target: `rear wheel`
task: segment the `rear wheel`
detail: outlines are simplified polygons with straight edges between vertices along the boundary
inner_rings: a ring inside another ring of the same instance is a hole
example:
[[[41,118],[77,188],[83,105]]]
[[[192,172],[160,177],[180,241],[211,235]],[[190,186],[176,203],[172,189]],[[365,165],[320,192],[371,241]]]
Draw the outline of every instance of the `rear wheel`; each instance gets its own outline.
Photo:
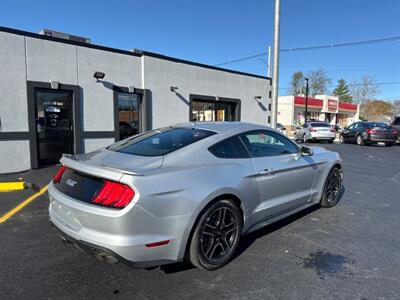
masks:
[[[324,188],[323,195],[321,201],[321,206],[327,208],[332,207],[337,204],[340,194],[342,187],[342,175],[340,170],[338,167],[334,167],[329,174],[326,180]]]
[[[331,144],[334,142],[334,139],[331,139],[327,142]]]
[[[357,136],[356,141],[358,146],[359,145],[364,145],[364,141],[361,135]]]
[[[390,147],[391,147],[396,143],[394,142],[385,142],[385,146]]]
[[[202,214],[197,224],[190,243],[189,252],[189,258],[191,263],[195,266],[203,269],[214,270],[223,266],[232,258],[238,245],[243,224],[240,210],[236,204],[231,200],[219,200],[206,209]]]

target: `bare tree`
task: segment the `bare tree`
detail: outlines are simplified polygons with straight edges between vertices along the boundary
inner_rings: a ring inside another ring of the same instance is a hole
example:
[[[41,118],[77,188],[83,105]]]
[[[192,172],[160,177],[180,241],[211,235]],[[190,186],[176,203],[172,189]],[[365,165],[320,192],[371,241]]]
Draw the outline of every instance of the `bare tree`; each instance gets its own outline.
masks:
[[[313,96],[320,94],[327,94],[328,90],[328,86],[331,84],[331,80],[328,76],[325,70],[321,69],[319,69],[314,71],[310,71],[306,74],[309,79],[310,84],[309,85],[309,94]]]
[[[351,94],[353,98],[353,102],[357,103],[358,104],[365,104],[367,101],[372,100],[378,95],[379,91],[379,89],[375,82],[374,78],[368,75],[361,76],[361,80],[357,80],[353,81],[350,85],[350,94]]]
[[[302,71],[298,71],[294,73],[293,73],[289,89],[288,88],[289,95],[298,95],[303,94],[304,88],[304,77]]]
[[[393,110],[392,111],[394,116],[400,116],[400,99],[398,100],[394,100],[392,103]]]

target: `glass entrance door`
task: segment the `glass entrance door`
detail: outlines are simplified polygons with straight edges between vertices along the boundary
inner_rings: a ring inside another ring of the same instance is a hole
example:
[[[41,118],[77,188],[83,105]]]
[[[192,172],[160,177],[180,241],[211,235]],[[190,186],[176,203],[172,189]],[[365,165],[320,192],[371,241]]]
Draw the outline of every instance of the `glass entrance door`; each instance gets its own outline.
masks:
[[[72,154],[74,142],[73,133],[72,91],[66,91],[42,89],[35,89],[36,109],[36,129],[38,145],[38,160],[40,166],[46,165],[57,164],[63,153]]]
[[[198,122],[224,121],[237,121],[235,115],[236,103],[231,102],[215,101],[193,100],[192,107],[192,121]]]

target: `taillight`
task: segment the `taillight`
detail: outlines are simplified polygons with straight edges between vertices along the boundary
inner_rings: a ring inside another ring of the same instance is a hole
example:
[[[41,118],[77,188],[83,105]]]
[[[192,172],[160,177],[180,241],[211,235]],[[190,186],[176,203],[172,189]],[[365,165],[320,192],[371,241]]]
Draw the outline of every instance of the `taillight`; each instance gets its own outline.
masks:
[[[336,132],[335,128],[331,128],[330,132]]]
[[[368,134],[371,134],[376,133],[376,130],[372,129],[367,129],[364,131]]]
[[[132,200],[136,193],[127,185],[116,182],[105,180],[104,184],[99,192],[92,201],[92,203],[100,205],[118,208],[122,208],[127,206]]]
[[[392,129],[392,133],[395,135],[399,134],[398,133],[397,129]]]
[[[53,179],[53,183],[60,183],[62,176],[66,170],[67,168],[65,166],[61,166],[61,167],[56,174]]]
[[[317,132],[317,129],[313,128],[310,128],[309,131],[312,132]]]

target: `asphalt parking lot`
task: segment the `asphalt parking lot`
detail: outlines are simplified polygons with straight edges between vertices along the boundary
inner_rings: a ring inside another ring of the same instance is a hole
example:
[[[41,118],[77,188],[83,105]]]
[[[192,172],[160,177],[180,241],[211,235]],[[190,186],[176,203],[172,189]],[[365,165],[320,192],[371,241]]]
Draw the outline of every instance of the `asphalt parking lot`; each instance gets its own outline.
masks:
[[[147,270],[132,269],[124,265],[111,265],[98,261],[70,245],[65,245],[50,226],[48,220],[46,194],[36,199],[19,212],[0,225],[0,299],[43,299],[47,298],[68,299],[90,298],[97,299],[107,298],[134,299],[162,298],[173,299],[189,298],[270,299],[400,299],[400,146],[391,147],[324,144],[320,146],[339,152],[343,156],[345,191],[338,205],[330,209],[314,208],[267,227],[243,238],[236,258],[230,263],[217,271],[209,272],[193,268],[183,263]],[[30,190],[0,194],[0,216],[35,192]],[[43,187],[56,171],[54,167],[24,174]]]

